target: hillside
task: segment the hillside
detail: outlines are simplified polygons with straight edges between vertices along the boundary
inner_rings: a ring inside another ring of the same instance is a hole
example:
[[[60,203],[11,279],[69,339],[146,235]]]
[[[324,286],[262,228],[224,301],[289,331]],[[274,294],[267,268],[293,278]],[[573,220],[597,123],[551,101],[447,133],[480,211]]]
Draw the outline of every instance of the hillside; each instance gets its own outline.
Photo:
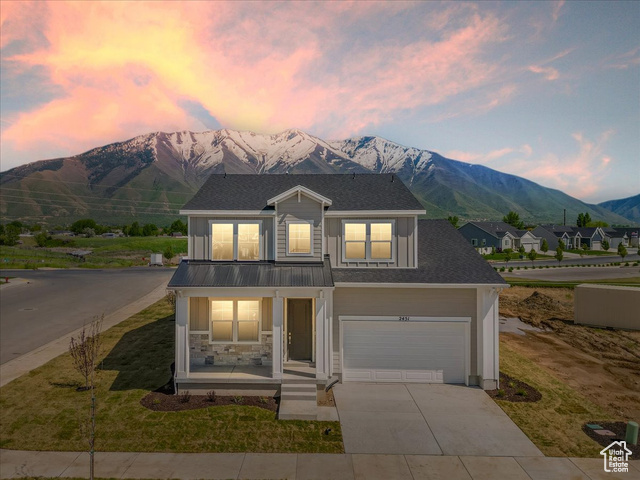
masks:
[[[623,216],[636,223],[640,223],[640,194],[635,196],[622,199],[606,201],[597,205],[619,215]]]
[[[546,188],[520,177],[506,174],[485,167],[447,159],[434,152],[403,146],[378,137],[363,137],[328,142],[295,129],[272,135],[226,130],[195,132],[153,133],[94,149],[76,156],[35,162],[0,173],[0,214],[3,220],[43,221],[59,224],[67,223],[79,218],[91,217],[104,223],[118,224],[138,220],[162,224],[176,218],[179,209],[212,173],[395,173],[402,179],[425,206],[429,219],[456,215],[463,219],[499,219],[510,210],[516,210],[526,222],[561,222],[563,209],[567,208],[567,219],[575,219],[580,212],[588,212],[592,218],[613,223],[630,223],[627,219],[600,206],[587,204],[556,190]]]

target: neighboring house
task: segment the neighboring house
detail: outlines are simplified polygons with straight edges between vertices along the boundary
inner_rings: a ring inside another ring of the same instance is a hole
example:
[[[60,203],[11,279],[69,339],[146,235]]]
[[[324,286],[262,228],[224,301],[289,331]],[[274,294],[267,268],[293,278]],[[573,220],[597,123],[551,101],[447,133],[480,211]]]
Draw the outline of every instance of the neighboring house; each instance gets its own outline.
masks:
[[[520,247],[520,236],[516,228],[504,222],[477,222],[469,222],[458,229],[458,230],[471,244],[475,248],[481,253],[490,253],[492,247],[499,251],[509,248],[517,251]]]
[[[614,227],[614,229],[618,234],[623,236],[621,237],[626,237],[626,242],[625,246],[638,247],[639,245],[640,227]]]
[[[621,244],[626,247],[629,246],[629,239],[625,232],[618,232],[616,229],[609,227],[602,228],[605,236],[605,240],[609,241],[610,250],[616,251],[618,247]]]
[[[601,227],[571,227],[574,234],[574,248],[581,248],[585,244],[592,250],[602,250],[602,240],[606,237]]]
[[[498,388],[498,293],[508,285],[446,220],[417,220],[426,211],[398,177],[390,174],[232,175],[212,175],[180,212],[188,217],[188,260],[183,260],[168,285],[176,294],[175,381],[178,391],[202,392],[233,387],[264,391],[280,387],[293,365],[306,365],[319,389],[336,378],[344,382],[394,382],[455,383]]]
[[[576,235],[570,226],[547,224],[537,226],[533,231],[535,235],[541,238],[546,238],[549,246],[549,251],[557,249],[560,239],[564,244],[566,249],[571,249],[575,248]]]
[[[524,247],[526,252],[530,252],[532,250],[539,252],[540,250],[542,239],[536,236],[532,231],[526,230],[516,230],[519,237],[519,244]]]

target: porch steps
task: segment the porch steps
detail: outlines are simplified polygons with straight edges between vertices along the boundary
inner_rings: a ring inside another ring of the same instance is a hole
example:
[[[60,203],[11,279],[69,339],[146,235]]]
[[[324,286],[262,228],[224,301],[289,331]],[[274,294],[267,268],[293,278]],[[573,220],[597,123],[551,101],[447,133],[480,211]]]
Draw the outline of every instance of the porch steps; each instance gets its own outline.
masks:
[[[281,385],[281,397],[278,418],[284,420],[316,420],[318,415],[317,400],[317,389],[315,381],[311,382],[303,379],[294,379],[290,380],[286,379]]]

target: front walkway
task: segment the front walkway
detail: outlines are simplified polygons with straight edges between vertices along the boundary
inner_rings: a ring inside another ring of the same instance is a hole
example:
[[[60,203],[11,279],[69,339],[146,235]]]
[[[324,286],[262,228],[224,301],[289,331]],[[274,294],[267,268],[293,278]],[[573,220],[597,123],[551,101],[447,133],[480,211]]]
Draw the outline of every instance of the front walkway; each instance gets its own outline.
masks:
[[[334,391],[346,452],[354,454],[415,454],[438,455],[506,456],[543,456],[540,451],[487,394],[479,388],[444,384],[381,384],[347,383],[334,386]]]
[[[630,471],[626,473],[604,473],[602,459],[593,458],[508,457],[397,455],[346,454],[342,455],[318,454],[275,454],[239,453],[221,454],[125,453],[96,453],[95,476],[103,478],[156,479],[278,479],[307,480],[315,479],[350,480],[360,479],[375,480],[411,479],[416,480],[438,479],[457,480],[504,479],[515,480],[640,480],[640,461],[630,461]],[[68,452],[33,452],[0,450],[0,478],[51,477],[89,478],[88,453]]]

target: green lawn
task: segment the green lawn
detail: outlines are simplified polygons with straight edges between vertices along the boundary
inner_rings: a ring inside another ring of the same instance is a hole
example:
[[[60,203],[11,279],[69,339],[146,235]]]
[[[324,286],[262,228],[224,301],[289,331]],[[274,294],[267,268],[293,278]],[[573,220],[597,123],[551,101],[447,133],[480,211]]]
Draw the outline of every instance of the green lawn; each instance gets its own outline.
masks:
[[[205,409],[177,412],[153,412],[140,405],[140,400],[148,393],[165,384],[171,377],[170,366],[173,361],[173,348],[175,325],[172,312],[166,301],[162,300],[104,333],[105,353],[97,378],[97,434],[96,447],[98,451],[217,452],[293,452],[342,453],[343,446],[339,422],[278,421],[274,413],[257,407],[239,406],[209,407]],[[0,448],[34,450],[82,451],[88,448],[81,426],[87,419],[90,406],[90,393],[75,391],[83,379],[72,367],[70,355],[64,354],[0,389]],[[329,435],[322,435],[329,426],[332,430]]]
[[[488,254],[482,255],[486,260],[499,261],[505,261],[505,253],[496,253],[494,254]],[[509,255],[511,260],[520,260],[529,261],[526,252],[521,260],[519,252],[513,252]],[[536,260],[543,259],[551,259],[555,256],[546,254],[538,253],[536,259]]]
[[[45,267],[52,268],[119,268],[144,265],[148,264],[150,253],[161,253],[170,245],[176,255],[187,253],[187,239],[164,237],[130,237],[108,238],[97,237],[87,238],[60,237],[69,242],[65,248],[43,248],[37,247],[32,237],[22,237],[23,244],[14,247],[0,246],[0,268],[11,268],[32,269]],[[73,257],[64,251],[69,249],[92,250],[91,254],[86,256],[84,261]]]
[[[582,432],[581,428],[584,423],[591,421],[615,421],[619,420],[585,398],[581,394],[558,379],[548,370],[538,366],[532,361],[517,352],[500,341],[500,368],[504,373],[532,385],[542,393],[542,399],[534,403],[516,403],[497,399],[497,403],[546,456],[564,456],[591,457],[602,448]]]

